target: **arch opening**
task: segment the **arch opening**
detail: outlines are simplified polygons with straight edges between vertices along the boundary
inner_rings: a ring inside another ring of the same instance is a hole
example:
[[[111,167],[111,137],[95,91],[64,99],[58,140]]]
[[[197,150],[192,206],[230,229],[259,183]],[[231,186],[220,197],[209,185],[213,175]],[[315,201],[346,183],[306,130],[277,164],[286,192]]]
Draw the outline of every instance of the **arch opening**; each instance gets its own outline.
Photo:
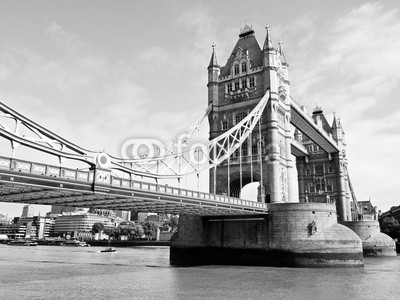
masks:
[[[260,183],[259,178],[252,178],[249,176],[245,176],[240,179],[240,177],[233,180],[230,184],[230,196],[243,199],[258,202],[256,201],[261,201],[261,194]]]

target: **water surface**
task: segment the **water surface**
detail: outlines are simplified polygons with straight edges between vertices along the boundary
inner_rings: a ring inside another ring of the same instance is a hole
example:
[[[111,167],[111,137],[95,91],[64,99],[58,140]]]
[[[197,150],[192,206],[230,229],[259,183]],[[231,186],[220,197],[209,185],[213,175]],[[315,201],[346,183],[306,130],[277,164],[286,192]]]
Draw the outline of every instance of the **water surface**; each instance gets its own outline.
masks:
[[[352,269],[341,268],[337,269],[287,268],[228,266],[177,267],[169,266],[169,247],[148,247],[118,248],[116,253],[100,253],[101,247],[77,247],[43,246],[31,247],[0,245],[0,299],[213,299],[398,299],[400,291],[400,257],[384,258],[369,258],[365,260],[365,267]]]

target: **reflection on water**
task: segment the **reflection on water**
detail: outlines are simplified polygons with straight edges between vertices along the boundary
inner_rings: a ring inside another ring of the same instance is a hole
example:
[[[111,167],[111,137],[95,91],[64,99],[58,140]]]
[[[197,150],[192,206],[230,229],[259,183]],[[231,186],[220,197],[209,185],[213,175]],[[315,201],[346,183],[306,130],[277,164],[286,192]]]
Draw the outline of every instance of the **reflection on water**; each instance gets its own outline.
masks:
[[[352,269],[314,269],[306,268],[300,269],[286,268],[223,266],[209,266],[182,268],[169,266],[169,247],[151,247],[119,248],[116,253],[100,253],[101,247],[77,248],[50,246],[27,247],[0,245],[0,299],[117,299],[246,299],[397,299],[400,286],[400,257],[388,258],[370,258],[365,260],[365,267]]]

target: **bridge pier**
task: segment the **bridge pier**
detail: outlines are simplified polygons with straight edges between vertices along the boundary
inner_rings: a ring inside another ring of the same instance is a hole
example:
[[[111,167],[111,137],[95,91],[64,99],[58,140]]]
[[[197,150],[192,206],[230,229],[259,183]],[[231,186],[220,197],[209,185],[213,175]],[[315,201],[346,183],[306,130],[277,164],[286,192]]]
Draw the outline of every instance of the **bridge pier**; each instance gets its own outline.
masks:
[[[236,216],[206,216],[181,215],[178,233],[171,238],[170,260],[172,265],[197,265],[218,264],[299,267],[363,267],[363,256],[361,239],[348,228],[337,223],[336,209],[334,205],[321,203],[283,203],[281,204],[271,204],[269,214]]]
[[[362,241],[363,252],[364,256],[397,256],[395,242],[392,238],[385,234],[380,231],[380,226],[378,220],[361,220],[359,221],[355,221],[341,222],[339,223],[349,228],[355,232],[359,236]]]

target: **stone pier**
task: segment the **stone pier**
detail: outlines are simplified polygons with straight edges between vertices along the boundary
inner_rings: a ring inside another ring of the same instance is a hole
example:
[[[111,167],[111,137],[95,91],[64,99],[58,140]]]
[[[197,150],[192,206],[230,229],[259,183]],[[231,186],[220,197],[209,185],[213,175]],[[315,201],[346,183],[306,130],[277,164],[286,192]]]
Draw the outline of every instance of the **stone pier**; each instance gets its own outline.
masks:
[[[212,216],[205,217],[181,214],[178,233],[173,236],[171,240],[170,260],[172,265],[196,265],[217,264],[296,267],[363,267],[363,253],[361,239],[350,229],[337,223],[337,218],[335,205],[320,203],[283,203],[279,204],[271,204],[269,214],[261,215],[231,216]]]
[[[380,231],[380,226],[378,220],[362,220],[358,221],[340,222],[340,223],[354,231],[358,235],[362,241],[362,244],[364,256],[397,256],[395,242],[392,238],[385,234]]]

